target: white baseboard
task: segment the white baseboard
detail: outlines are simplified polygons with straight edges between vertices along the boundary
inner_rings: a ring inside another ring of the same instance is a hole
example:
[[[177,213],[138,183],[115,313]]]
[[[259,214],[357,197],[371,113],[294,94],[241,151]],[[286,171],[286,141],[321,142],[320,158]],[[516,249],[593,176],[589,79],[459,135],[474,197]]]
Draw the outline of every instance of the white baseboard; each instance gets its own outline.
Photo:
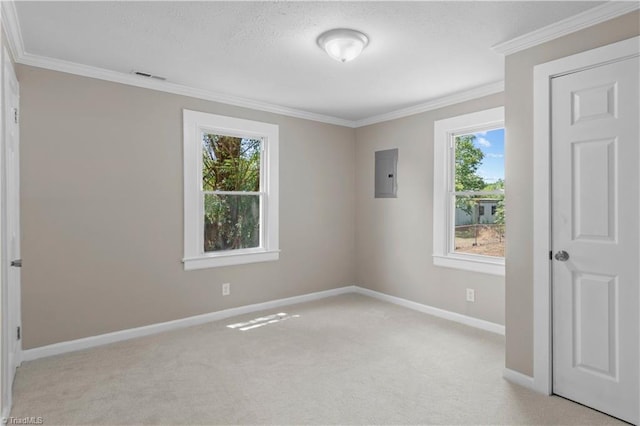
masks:
[[[534,384],[534,378],[521,373],[511,369],[505,368],[503,371],[503,378],[510,382],[519,385],[537,392],[540,392],[536,388]]]
[[[501,335],[505,335],[505,327],[502,325],[464,315],[422,304],[405,299],[378,292],[373,290],[355,286],[353,290],[357,293],[365,295],[405,307],[431,315],[481,329]]]
[[[316,300],[337,295],[355,292],[355,286],[346,286],[344,287],[276,300],[234,308],[151,325],[113,332],[44,346],[22,351],[21,362],[29,361],[41,358],[90,348],[103,345],[164,332],[202,324],[248,313]]]
[[[249,313],[271,309],[289,305],[317,300],[332,296],[350,293],[356,293],[379,299],[431,315],[495,333],[504,335],[505,330],[504,326],[475,318],[437,308],[356,286],[347,286],[339,288],[239,307],[141,327],[118,331],[49,345],[21,351],[20,361],[23,362],[85,349],[145,336],[207,323]]]

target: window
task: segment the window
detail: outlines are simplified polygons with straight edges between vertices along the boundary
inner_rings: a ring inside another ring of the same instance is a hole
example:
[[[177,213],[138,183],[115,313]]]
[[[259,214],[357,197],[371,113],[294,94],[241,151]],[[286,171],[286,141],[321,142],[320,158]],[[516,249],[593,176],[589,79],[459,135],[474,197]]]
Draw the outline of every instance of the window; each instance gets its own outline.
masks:
[[[184,139],[184,270],[277,260],[279,256],[278,237],[278,126],[270,124],[192,111],[183,110]]]
[[[505,224],[504,191],[504,108],[500,107],[438,121],[434,124],[434,235],[433,260],[435,265],[500,275],[504,275]]]

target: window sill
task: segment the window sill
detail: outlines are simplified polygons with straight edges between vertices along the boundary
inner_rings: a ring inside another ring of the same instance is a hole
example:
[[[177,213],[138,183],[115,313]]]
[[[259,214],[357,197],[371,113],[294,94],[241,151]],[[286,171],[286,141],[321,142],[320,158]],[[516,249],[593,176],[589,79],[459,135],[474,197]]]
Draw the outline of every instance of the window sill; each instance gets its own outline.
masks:
[[[277,261],[279,258],[279,250],[273,250],[269,251],[263,250],[257,251],[254,250],[250,251],[246,251],[221,254],[214,254],[204,255],[200,257],[188,258],[183,259],[184,271],[236,265],[272,261]]]
[[[433,255],[433,262],[435,266],[439,266],[464,270],[494,275],[505,276],[505,263],[504,258],[494,258],[486,256],[473,255],[469,256],[455,254],[451,254],[447,256],[441,255]]]

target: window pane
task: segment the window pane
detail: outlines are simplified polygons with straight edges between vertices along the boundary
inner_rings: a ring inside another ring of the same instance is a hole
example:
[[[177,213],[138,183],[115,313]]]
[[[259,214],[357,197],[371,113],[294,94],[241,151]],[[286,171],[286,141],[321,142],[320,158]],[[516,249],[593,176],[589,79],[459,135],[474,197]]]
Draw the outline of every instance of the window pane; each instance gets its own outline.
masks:
[[[203,191],[249,191],[256,192],[260,190],[260,164],[261,140],[235,137],[214,134],[204,133],[202,139],[203,171]]]
[[[487,256],[504,257],[505,235],[505,222],[504,195],[495,195],[461,196],[457,195],[455,199],[455,226],[454,251],[460,253],[478,254]]]
[[[504,180],[504,128],[455,136],[455,191],[477,191],[503,188]],[[500,186],[497,188],[490,188],[496,185]]]
[[[500,257],[504,257],[504,231],[505,225],[504,202],[504,195],[480,195],[468,196],[456,195],[455,200],[455,225],[454,252]],[[469,191],[474,192],[504,190],[504,128],[486,131],[476,132],[455,136],[455,192]]]
[[[204,251],[209,252],[260,247],[260,195],[230,195],[204,194],[205,211],[204,220]]]

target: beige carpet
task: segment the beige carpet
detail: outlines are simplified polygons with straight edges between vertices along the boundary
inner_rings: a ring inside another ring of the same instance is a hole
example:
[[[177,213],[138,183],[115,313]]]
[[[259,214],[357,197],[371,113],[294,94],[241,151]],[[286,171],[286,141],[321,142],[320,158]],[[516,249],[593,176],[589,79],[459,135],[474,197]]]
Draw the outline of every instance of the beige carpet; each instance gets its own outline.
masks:
[[[502,379],[504,343],[502,337],[359,295],[349,294],[148,337],[26,363],[19,369],[16,380],[12,417],[43,416],[45,425],[60,424],[475,424],[623,424],[608,416],[558,397],[541,396]],[[252,319],[278,313],[288,314],[262,319],[249,324]],[[232,329],[226,325],[248,323]]]

